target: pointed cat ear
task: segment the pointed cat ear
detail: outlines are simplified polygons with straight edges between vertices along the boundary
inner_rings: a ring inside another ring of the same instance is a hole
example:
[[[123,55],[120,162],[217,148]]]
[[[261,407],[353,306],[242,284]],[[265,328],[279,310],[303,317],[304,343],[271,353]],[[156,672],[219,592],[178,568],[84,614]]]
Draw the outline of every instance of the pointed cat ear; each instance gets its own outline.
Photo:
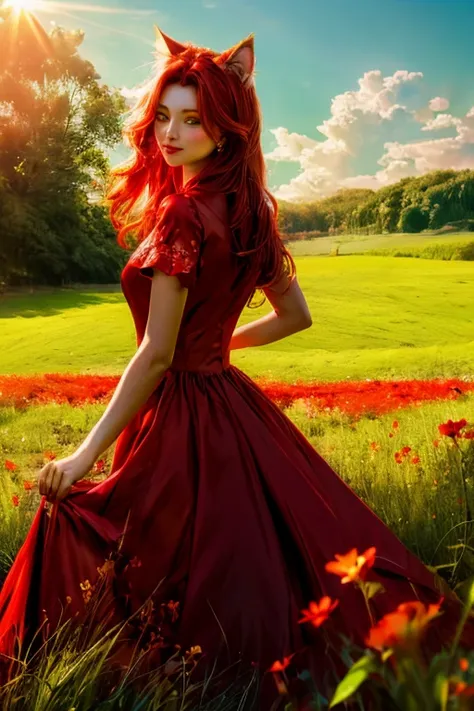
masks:
[[[154,27],[155,31],[155,45],[158,52],[168,56],[175,56],[180,54],[185,51],[187,47],[168,36],[164,33],[155,25]]]
[[[244,85],[248,87],[254,85],[253,77],[253,73],[255,66],[254,39],[254,34],[252,33],[238,44],[234,47],[226,51],[220,55],[221,58],[220,63],[228,69],[236,73]]]

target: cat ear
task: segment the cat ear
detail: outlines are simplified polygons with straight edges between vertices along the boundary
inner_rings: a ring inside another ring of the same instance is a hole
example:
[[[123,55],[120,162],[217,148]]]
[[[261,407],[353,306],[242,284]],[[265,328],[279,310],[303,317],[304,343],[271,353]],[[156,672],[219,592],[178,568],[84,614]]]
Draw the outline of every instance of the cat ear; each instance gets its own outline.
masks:
[[[175,56],[180,54],[185,51],[187,47],[168,36],[164,33],[155,25],[154,27],[155,31],[155,45],[158,52],[168,56]]]
[[[236,73],[244,85],[248,87],[254,85],[253,76],[255,65],[254,40],[254,35],[252,32],[250,35],[235,46],[224,52],[220,55],[220,63],[228,69]]]

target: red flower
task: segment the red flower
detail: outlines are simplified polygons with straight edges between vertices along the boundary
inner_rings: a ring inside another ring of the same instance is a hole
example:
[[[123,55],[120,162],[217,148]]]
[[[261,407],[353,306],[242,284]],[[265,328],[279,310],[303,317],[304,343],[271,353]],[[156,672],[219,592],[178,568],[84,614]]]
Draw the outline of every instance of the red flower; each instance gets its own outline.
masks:
[[[338,599],[333,601],[329,596],[323,596],[318,604],[313,601],[309,603],[309,608],[302,610],[304,617],[299,620],[299,623],[310,622],[316,627],[318,627],[326,621],[331,613],[337,606],[339,603]]]
[[[461,671],[466,672],[469,668],[469,661],[465,658],[461,658],[459,661],[459,666],[461,670]]]
[[[419,456],[417,455],[411,459],[411,463],[415,465],[420,463],[421,460]]]
[[[343,555],[336,554],[337,561],[331,561],[325,565],[326,571],[331,572],[337,575],[341,576],[341,583],[344,584],[353,581],[357,581],[364,580],[369,569],[374,565],[376,549],[374,546],[365,551],[362,555],[359,555],[356,548],[351,549],[347,554]]]
[[[453,682],[450,690],[451,694],[458,697],[465,698],[469,698],[474,697],[474,685],[469,685],[463,681]]]
[[[460,432],[467,424],[467,420],[463,418],[461,420],[454,422],[450,419],[445,423],[438,426],[438,429],[441,435],[453,438],[454,439],[458,436]]]
[[[389,432],[389,435],[388,433],[389,438],[393,438],[394,436],[393,432]]]
[[[33,487],[33,483],[25,480],[23,483],[24,488],[27,492],[28,491],[32,490]]]
[[[95,470],[100,473],[104,471],[106,464],[105,460],[101,459],[95,463]]]
[[[439,447],[439,443],[440,443],[438,439],[434,440],[433,439],[433,443],[434,447],[438,448]]]
[[[54,452],[50,451],[46,451],[43,453],[43,457],[50,460],[51,461],[55,459],[57,455]]]
[[[16,464],[13,462],[9,460],[5,460],[5,468],[10,471],[13,471],[17,469],[18,468]]]
[[[291,661],[292,656],[294,656],[293,654],[291,655],[283,658],[283,661],[277,660],[275,661],[268,671],[273,672],[280,672],[285,670],[289,665]]]
[[[474,430],[472,430],[465,432],[463,435],[464,439],[470,440],[474,439]]]
[[[396,419],[394,422],[393,420],[392,427],[394,429],[398,429],[399,427],[399,423]]]
[[[13,495],[12,498],[12,502],[15,507],[19,506],[19,497],[17,495]]]
[[[401,453],[405,456],[411,451],[411,447],[407,446],[406,446],[402,448]]]
[[[394,647],[405,648],[416,643],[421,634],[430,621],[440,614],[440,607],[444,598],[440,598],[439,603],[426,605],[418,601],[413,601],[400,604],[395,611],[384,616],[372,627],[366,640],[367,645],[378,650]]]

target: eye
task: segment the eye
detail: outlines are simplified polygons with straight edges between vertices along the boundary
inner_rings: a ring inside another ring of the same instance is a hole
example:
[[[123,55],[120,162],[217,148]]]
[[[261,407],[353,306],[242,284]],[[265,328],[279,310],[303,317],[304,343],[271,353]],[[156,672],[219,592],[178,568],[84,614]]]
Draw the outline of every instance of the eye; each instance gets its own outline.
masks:
[[[200,125],[200,123],[199,119],[195,118],[189,118],[188,121],[192,122],[188,125]]]
[[[157,112],[156,117],[155,115],[156,120],[160,121],[162,117],[163,118],[165,119],[168,117],[161,112]]]

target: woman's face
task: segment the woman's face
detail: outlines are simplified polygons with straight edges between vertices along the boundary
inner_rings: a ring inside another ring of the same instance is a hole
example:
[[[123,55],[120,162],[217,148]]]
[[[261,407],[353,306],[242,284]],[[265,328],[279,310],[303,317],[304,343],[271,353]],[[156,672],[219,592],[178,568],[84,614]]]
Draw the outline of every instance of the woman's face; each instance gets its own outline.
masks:
[[[154,127],[155,135],[158,145],[168,165],[175,167],[180,166],[189,166],[194,172],[198,172],[205,164],[207,159],[216,147],[216,143],[204,131],[197,108],[197,96],[196,89],[192,86],[182,86],[178,84],[171,84],[166,87],[161,96],[156,111],[156,118]],[[182,149],[175,152],[167,150],[167,146]]]

